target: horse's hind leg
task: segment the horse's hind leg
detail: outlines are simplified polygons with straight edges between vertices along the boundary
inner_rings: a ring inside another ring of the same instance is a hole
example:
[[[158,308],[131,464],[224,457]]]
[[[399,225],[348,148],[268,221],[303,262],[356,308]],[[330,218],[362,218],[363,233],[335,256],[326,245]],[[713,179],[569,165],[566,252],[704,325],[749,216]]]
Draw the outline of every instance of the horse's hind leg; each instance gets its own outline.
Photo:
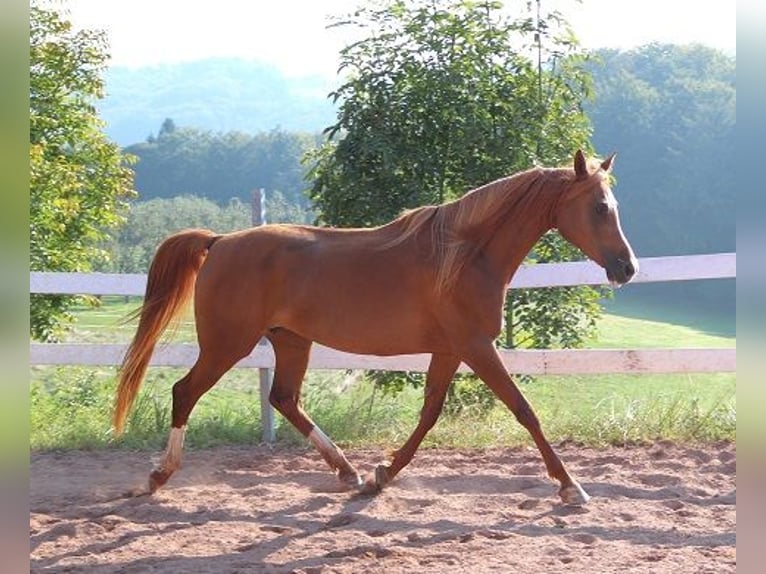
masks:
[[[172,391],[172,417],[171,428],[166,449],[159,463],[152,471],[149,478],[149,489],[152,493],[165,484],[172,474],[181,467],[181,462],[185,429],[190,413],[200,397],[212,387],[243,355],[239,353],[235,355],[201,351],[198,359],[191,369],[184,377],[174,384]]]
[[[273,345],[276,361],[274,379],[270,396],[270,403],[314,445],[331,468],[336,471],[340,481],[347,485],[357,488],[362,484],[361,478],[353,466],[349,463],[341,449],[336,446],[307,415],[300,405],[300,391],[308,364],[311,342],[288,330],[280,329],[273,329],[266,335]]]
[[[376,469],[374,478],[367,481],[364,487],[364,493],[374,493],[381,489],[397,475],[399,471],[410,462],[426,434],[436,422],[442,410],[447,390],[461,361],[456,357],[448,355],[433,355],[429,367],[426,378],[424,402],[418,424],[413,432],[404,445],[394,453],[391,463],[387,465],[379,465]]]

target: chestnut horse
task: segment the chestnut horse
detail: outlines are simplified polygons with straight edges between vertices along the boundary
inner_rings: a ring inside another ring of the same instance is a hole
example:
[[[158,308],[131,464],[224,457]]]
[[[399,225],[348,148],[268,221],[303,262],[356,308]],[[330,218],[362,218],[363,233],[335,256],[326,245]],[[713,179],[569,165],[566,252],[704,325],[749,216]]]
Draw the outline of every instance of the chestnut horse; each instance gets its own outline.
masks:
[[[270,225],[222,235],[204,230],[184,230],[162,242],[150,267],[138,328],[121,367],[114,417],[115,432],[120,435],[159,336],[193,294],[199,355],[191,370],[172,387],[172,424],[166,451],[149,478],[149,491],[156,491],[181,465],[185,425],[196,402],[264,336],[272,343],[276,362],[270,403],[314,445],[342,482],[368,493],[379,491],[406,466],[441,412],[448,386],[462,361],[485,382],[530,433],[540,451],[550,477],[560,482],[559,495],[566,504],[583,504],[590,498],[571,476],[543,434],[538,419],[504,367],[494,343],[501,329],[504,294],[514,273],[537,240],[553,227],[605,270],[609,282],[618,286],[631,280],[639,265],[620,227],[616,203],[608,182],[614,154],[602,162],[589,162],[578,149],[573,168],[536,168],[490,183],[446,204],[416,208],[384,226],[368,229],[332,229],[293,225]],[[380,464],[371,478],[364,482],[342,452],[305,413],[298,400],[313,341],[347,352],[378,355],[425,353],[432,354],[427,373],[424,403],[416,429],[388,464]]]

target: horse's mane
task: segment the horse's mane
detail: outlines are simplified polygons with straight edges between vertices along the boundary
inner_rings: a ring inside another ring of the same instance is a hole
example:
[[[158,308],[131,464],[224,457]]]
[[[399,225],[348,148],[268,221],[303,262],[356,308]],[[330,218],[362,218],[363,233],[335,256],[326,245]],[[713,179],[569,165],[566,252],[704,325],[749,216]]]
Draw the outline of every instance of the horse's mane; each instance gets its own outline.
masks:
[[[533,213],[542,217],[549,217],[562,192],[574,181],[575,175],[571,168],[534,168],[490,183],[470,191],[460,198],[437,206],[425,206],[406,211],[389,225],[397,231],[397,235],[383,244],[383,248],[395,247],[422,232],[429,233],[432,246],[432,261],[437,270],[435,290],[441,292],[448,290],[454,283],[459,273],[471,256],[484,246],[498,228],[512,212]],[[532,212],[526,208],[531,206],[537,207]]]

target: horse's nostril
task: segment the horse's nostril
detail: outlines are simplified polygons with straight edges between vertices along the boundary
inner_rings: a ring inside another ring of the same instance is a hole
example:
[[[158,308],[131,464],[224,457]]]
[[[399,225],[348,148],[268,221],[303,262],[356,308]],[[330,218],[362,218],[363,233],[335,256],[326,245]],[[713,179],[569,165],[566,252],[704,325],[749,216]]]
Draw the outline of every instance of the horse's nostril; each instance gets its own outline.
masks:
[[[625,275],[627,279],[630,279],[635,273],[635,269],[633,264],[629,261],[625,262],[621,262],[623,263],[623,270]]]

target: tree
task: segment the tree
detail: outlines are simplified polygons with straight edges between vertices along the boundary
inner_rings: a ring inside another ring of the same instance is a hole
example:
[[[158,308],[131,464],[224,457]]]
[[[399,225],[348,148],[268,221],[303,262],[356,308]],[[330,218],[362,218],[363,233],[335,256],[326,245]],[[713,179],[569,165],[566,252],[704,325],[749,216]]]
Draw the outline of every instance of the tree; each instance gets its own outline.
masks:
[[[283,199],[305,211],[299,220],[304,223],[311,220],[309,201],[305,193],[305,168],[300,161],[305,152],[316,143],[314,138],[305,134],[290,133],[278,130],[251,135],[236,131],[221,133],[186,127],[177,127],[173,120],[165,119],[157,137],[151,137],[145,142],[130,146],[125,150],[138,158],[135,170],[135,185],[141,199],[168,198],[189,194],[209,198],[224,206],[235,196],[247,203],[253,188],[264,187],[272,195],[278,192]]]
[[[101,246],[109,231],[122,223],[126,201],[132,194],[132,173],[128,167],[130,159],[105,137],[93,103],[103,95],[102,73],[108,56],[104,34],[92,31],[73,31],[70,23],[54,10],[45,9],[35,0],[30,11],[30,269],[34,271],[86,271],[106,255]],[[59,336],[69,317],[67,311],[73,298],[57,296],[32,296],[30,309],[31,333],[34,338],[49,340]]]
[[[735,250],[735,205],[728,166],[737,164],[734,141],[736,110],[735,63],[732,58],[707,47],[652,44],[627,52],[600,50],[593,74],[597,95],[591,113],[600,140],[608,140],[629,151],[619,169],[620,181],[630,190],[620,202],[639,215],[635,220],[642,222],[632,235],[635,248],[645,256],[655,256]]]
[[[209,199],[191,196],[180,196],[168,199],[158,198],[133,203],[127,218],[127,223],[113,239],[109,248],[112,255],[110,264],[102,270],[123,273],[146,273],[157,248],[164,239],[171,234],[186,228],[206,228],[222,233],[241,229],[251,226],[251,208],[235,198],[224,208]]]
[[[553,165],[568,164],[575,149],[587,146],[591,126],[580,105],[589,95],[589,77],[582,67],[583,58],[565,21],[554,11],[538,21],[528,13],[514,21],[503,15],[501,2],[458,0],[437,3],[431,0],[388,0],[382,8],[364,7],[336,25],[358,27],[363,39],[341,50],[341,66],[348,80],[332,94],[339,106],[337,122],[326,130],[327,142],[314,156],[312,195],[322,223],[343,226],[371,226],[390,220],[406,208],[453,199],[472,188],[537,164]],[[515,346],[581,345],[599,312],[597,291],[580,287],[566,290],[540,290],[517,292],[507,314],[506,343]],[[534,262],[578,258],[580,253],[554,233],[545,237],[531,255]]]
[[[623,214],[629,214],[624,227],[637,254],[642,257],[732,251],[736,249],[736,209],[731,167],[738,163],[735,141],[736,111],[736,63],[734,58],[716,50],[699,45],[683,46],[651,44],[629,51],[599,50],[591,65],[596,95],[588,110],[595,127],[594,143],[607,142],[620,152],[616,173],[621,188],[620,200]],[[696,306],[695,312],[733,311],[735,299],[735,280],[715,280],[646,285],[631,289],[629,296],[644,299],[653,305]]]
[[[383,9],[364,8],[338,25],[355,25],[370,36],[341,51],[341,66],[350,78],[331,95],[340,103],[337,123],[326,130],[329,142],[322,151],[314,172],[313,198],[320,209],[321,221],[338,225],[372,225],[394,218],[403,208],[451,199],[475,186],[537,163],[571,162],[572,146],[586,145],[590,125],[579,106],[588,93],[588,77],[581,68],[573,37],[552,36],[553,23],[538,26],[528,17],[512,23],[501,15],[499,2],[390,0]],[[529,45],[538,28],[546,30],[553,44],[547,69],[540,72],[528,54],[514,46]],[[551,19],[562,22],[555,13]]]
[[[234,197],[224,207],[209,199],[195,196],[177,196],[172,198],[156,198],[145,201],[136,201],[131,204],[126,223],[104,246],[110,254],[109,261],[98,267],[98,271],[124,273],[146,273],[157,248],[164,239],[173,233],[188,228],[206,228],[222,234],[247,228],[252,225],[252,205]],[[266,197],[267,223],[301,222],[304,214],[299,207],[286,201],[279,192],[269,192]]]
[[[174,121],[170,118],[166,118],[163,122],[160,129],[158,136],[160,138],[169,134],[171,134],[176,130],[176,126]]]

